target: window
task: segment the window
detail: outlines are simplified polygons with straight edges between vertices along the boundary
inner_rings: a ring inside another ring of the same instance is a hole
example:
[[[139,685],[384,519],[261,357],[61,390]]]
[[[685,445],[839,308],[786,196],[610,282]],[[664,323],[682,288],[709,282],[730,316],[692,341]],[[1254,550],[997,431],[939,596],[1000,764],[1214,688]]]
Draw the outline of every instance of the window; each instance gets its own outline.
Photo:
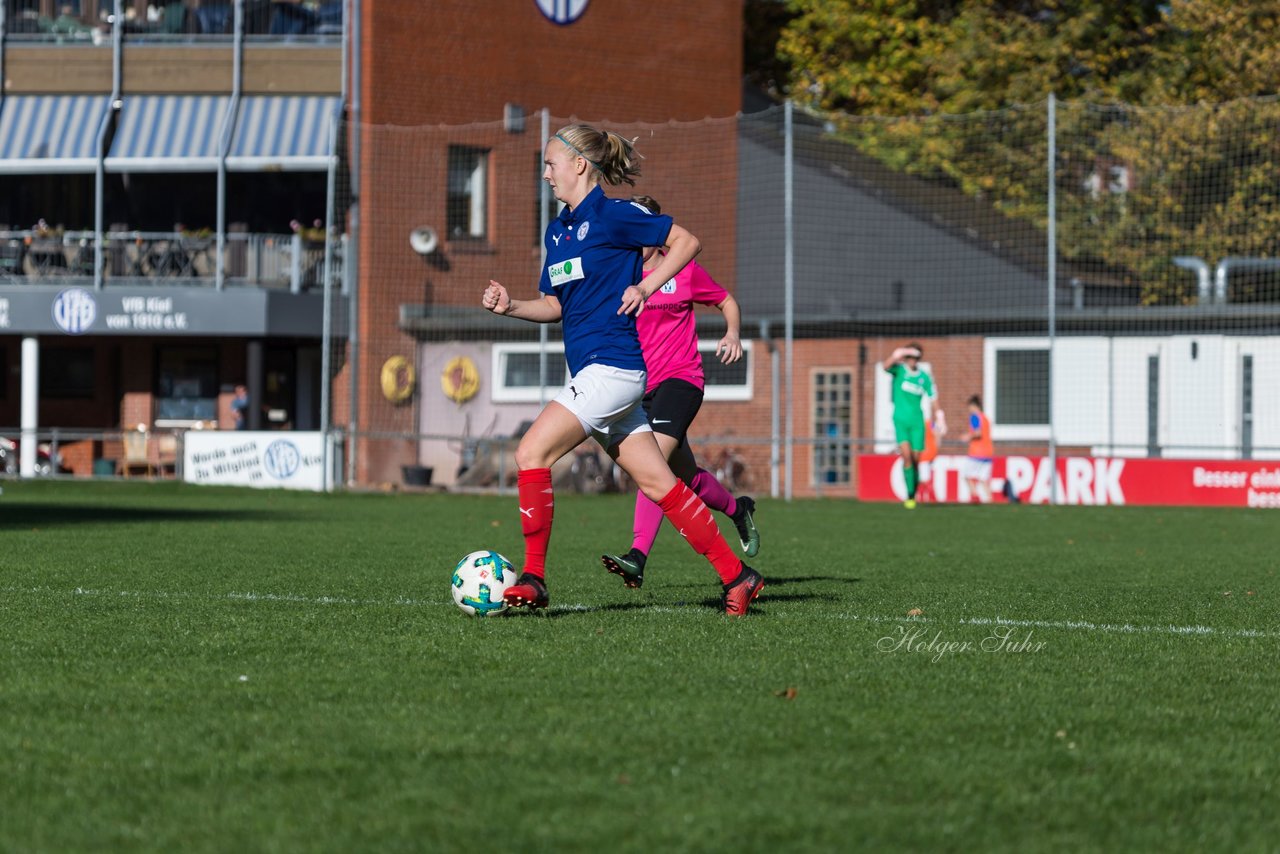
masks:
[[[449,238],[453,240],[484,240],[487,236],[487,176],[489,152],[485,149],[457,146],[450,146],[448,155],[447,202],[447,226]]]
[[[540,345],[536,343],[495,345],[493,352],[493,385],[492,400],[499,402],[538,402],[551,399],[563,386],[567,380],[567,366],[565,361],[563,342],[548,342],[546,349],[546,392],[542,392],[539,382],[540,370]]]
[[[709,401],[748,400],[752,399],[752,365],[753,353],[751,341],[743,341],[743,358],[734,364],[724,365],[714,353],[719,339],[699,341],[698,348],[702,357],[702,363],[706,385],[704,399]]]
[[[1000,441],[1015,440],[1045,441],[1050,438],[1049,413],[1051,384],[1049,375],[1050,361],[1047,339],[1034,337],[1020,338],[988,338],[984,343],[984,407],[991,417],[993,438]]]
[[[833,369],[818,369],[812,373],[812,401],[814,446],[812,464],[814,485],[846,485],[850,483],[851,469],[851,405],[852,371]]]
[[[49,347],[41,349],[39,379],[39,392],[41,397],[53,399],[93,399],[96,385],[94,350],[90,348]]]
[[[218,369],[217,351],[215,347],[162,347],[157,349],[157,375],[155,395],[155,422],[157,427],[175,427],[188,426],[197,421],[217,421]]]
[[[1047,349],[998,349],[995,355],[995,402],[994,419],[996,424],[1010,426],[1047,425],[1049,420],[1049,353]]]

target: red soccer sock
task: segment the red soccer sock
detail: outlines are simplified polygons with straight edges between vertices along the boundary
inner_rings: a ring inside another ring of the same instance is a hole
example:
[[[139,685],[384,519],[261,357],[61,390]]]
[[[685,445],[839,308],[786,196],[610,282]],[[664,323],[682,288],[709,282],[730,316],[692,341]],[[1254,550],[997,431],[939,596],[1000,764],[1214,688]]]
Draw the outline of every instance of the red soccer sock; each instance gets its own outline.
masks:
[[[695,493],[681,481],[677,480],[675,486],[658,503],[666,517],[695,550],[709,560],[724,584],[732,583],[740,574],[742,564],[732,551],[722,536],[709,509]]]
[[[522,529],[525,541],[525,555],[523,571],[540,578],[545,578],[545,566],[554,513],[554,499],[550,468],[519,470],[518,477],[518,492]]]

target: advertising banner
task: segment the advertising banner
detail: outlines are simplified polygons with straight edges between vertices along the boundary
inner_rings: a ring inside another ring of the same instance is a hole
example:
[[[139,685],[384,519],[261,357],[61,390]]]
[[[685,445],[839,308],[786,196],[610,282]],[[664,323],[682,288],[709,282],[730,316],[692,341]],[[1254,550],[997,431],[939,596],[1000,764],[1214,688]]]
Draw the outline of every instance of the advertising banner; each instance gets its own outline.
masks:
[[[994,459],[991,486],[994,501],[1005,502],[1012,498],[1025,503],[1048,503],[1056,479],[1058,503],[1073,505],[1214,506],[1280,508],[1280,461],[1206,460],[1127,458],[1059,457],[1052,468],[1047,457],[1009,456]],[[865,501],[901,501],[906,498],[901,459],[895,455],[859,455],[858,496]],[[918,499],[943,503],[967,503],[974,499],[962,474],[964,456],[939,456],[932,461],[928,482],[923,484]]]
[[[284,488],[325,491],[332,479],[325,479],[323,446],[324,434],[319,432],[217,431],[187,431],[184,437],[184,480],[195,484],[249,486],[261,488]],[[335,455],[331,453],[329,459],[332,466]]]

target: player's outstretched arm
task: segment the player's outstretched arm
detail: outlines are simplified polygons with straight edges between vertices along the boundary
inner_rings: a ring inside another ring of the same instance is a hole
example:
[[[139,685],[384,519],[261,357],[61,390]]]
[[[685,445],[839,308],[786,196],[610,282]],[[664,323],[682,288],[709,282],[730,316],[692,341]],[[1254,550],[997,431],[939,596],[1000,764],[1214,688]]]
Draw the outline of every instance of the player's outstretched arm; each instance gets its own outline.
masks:
[[[741,317],[739,305],[733,295],[728,295],[723,301],[715,306],[723,312],[727,327],[726,335],[717,343],[716,354],[724,365],[738,361],[742,356],[743,350],[740,338],[740,329]]]
[[[557,298],[545,294],[538,300],[519,301],[511,299],[505,287],[495,281],[491,280],[482,297],[482,304],[485,309],[497,314],[540,323],[552,323],[560,321],[562,316],[562,308]]]
[[[673,223],[668,235],[661,262],[652,270],[646,274],[640,283],[628,287],[623,293],[622,302],[616,314],[635,314],[652,294],[681,270],[701,251],[701,244],[697,237],[680,226]]]

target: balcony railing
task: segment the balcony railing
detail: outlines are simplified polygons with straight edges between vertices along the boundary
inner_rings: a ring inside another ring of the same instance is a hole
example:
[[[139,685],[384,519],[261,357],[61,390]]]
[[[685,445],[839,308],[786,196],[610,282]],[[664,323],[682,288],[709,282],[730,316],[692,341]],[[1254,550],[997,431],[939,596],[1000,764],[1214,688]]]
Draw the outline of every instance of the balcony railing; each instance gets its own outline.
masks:
[[[172,232],[111,231],[103,234],[103,287],[172,284],[184,284],[213,287],[217,285],[217,240],[215,235]],[[324,276],[325,241],[306,239],[300,234],[266,234],[227,232],[223,248],[223,269],[225,284],[301,291],[322,285]],[[15,231],[0,230],[0,284],[64,284],[70,279],[93,282],[95,273],[96,232],[76,231],[57,233],[35,230]],[[342,285],[346,235],[334,235],[332,277],[336,287]]]
[[[115,4],[108,0],[6,0],[6,11],[3,37],[8,41],[59,44],[110,44]],[[123,39],[132,42],[226,41],[234,37],[234,4],[231,0],[173,0],[167,3],[153,1],[147,4],[124,3]],[[343,31],[343,0],[244,0],[244,37],[247,42],[299,42],[320,44],[340,41]]]

